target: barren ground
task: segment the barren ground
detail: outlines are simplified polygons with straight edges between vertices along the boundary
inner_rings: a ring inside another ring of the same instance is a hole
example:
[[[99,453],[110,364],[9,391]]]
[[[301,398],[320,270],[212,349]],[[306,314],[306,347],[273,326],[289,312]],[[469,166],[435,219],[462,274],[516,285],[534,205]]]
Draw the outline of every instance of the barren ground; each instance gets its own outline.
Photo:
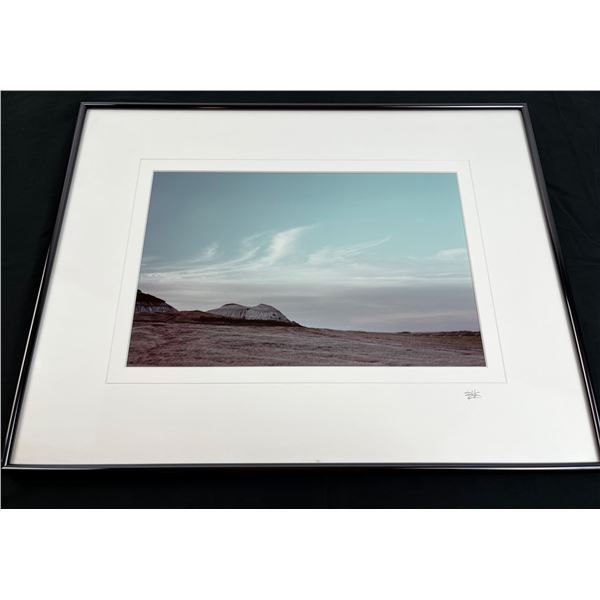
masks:
[[[128,362],[128,366],[485,366],[481,337],[478,333],[468,332],[413,333],[383,333],[348,331],[256,324],[231,324],[199,322],[183,322],[147,318],[134,320]]]

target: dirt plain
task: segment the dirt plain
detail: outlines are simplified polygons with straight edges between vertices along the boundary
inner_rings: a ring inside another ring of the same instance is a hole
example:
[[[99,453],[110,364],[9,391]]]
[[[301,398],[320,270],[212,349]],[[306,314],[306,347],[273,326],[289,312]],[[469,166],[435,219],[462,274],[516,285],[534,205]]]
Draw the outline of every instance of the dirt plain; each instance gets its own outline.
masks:
[[[174,315],[154,314],[136,315],[133,325],[127,366],[446,366],[486,366],[480,332],[386,333],[322,329],[303,327],[295,323],[287,325],[269,322],[239,321],[216,318],[200,311],[191,311]]]

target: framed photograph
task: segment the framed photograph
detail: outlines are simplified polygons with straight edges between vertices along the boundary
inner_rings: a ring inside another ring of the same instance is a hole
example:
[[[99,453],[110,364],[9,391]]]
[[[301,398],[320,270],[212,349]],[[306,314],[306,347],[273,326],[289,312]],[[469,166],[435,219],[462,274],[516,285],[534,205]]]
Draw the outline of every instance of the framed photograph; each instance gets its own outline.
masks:
[[[4,459],[7,469],[44,469],[188,466],[250,466],[383,465],[425,468],[600,468],[600,424],[597,403],[525,104],[472,105],[302,104],[165,104],[83,103],[81,108],[64,190],[14,402]]]

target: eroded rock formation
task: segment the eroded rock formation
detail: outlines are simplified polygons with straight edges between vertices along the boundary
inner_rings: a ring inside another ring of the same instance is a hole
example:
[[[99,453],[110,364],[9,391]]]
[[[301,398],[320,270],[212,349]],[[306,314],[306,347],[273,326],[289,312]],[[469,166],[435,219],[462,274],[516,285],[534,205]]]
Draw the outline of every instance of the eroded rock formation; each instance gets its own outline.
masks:
[[[291,323],[291,321],[280,311],[274,307],[266,304],[260,304],[250,307],[234,303],[228,303],[218,308],[209,310],[207,312],[230,318],[237,319],[265,321],[273,321],[285,323]]]

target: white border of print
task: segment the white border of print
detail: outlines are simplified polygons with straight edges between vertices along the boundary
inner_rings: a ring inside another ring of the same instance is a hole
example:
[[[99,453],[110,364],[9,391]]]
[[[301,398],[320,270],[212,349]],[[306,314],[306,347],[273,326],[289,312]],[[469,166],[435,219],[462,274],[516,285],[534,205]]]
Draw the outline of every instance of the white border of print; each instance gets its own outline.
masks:
[[[198,384],[287,383],[501,383],[506,381],[501,348],[472,180],[468,161],[448,162],[444,161],[336,160],[303,160],[141,159],[124,264],[106,383],[194,383]],[[486,361],[486,367],[419,366],[414,367],[126,367],[134,307],[151,193],[153,174],[160,171],[199,172],[203,171],[246,172],[449,172],[457,174],[466,237]]]

